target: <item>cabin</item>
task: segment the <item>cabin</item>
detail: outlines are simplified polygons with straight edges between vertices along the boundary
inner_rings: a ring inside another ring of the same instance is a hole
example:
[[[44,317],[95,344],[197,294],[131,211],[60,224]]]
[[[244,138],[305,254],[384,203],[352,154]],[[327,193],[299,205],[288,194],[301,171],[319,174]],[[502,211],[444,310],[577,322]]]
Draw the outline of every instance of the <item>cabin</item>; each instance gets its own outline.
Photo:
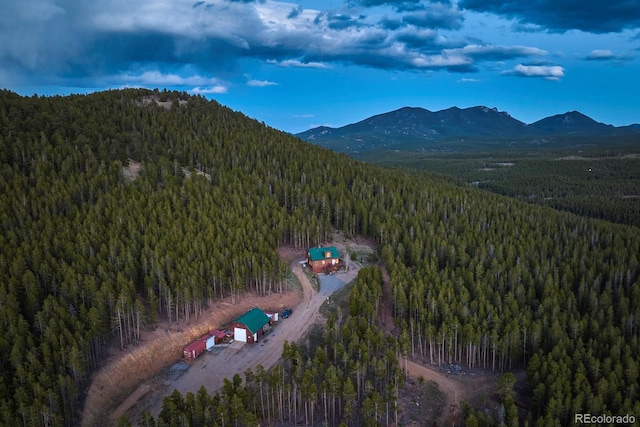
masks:
[[[343,262],[340,258],[338,250],[333,245],[328,247],[309,248],[307,251],[306,263],[314,273],[329,273],[338,270],[344,266]]]
[[[235,340],[248,343],[255,343],[270,329],[271,319],[265,312],[258,308],[253,308],[231,323],[230,328],[233,331]]]

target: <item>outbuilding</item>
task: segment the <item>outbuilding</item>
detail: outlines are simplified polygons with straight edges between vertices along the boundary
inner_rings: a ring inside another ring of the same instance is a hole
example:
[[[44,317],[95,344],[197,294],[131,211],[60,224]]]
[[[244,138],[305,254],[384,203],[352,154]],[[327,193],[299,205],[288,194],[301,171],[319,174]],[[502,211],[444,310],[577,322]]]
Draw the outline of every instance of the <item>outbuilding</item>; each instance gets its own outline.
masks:
[[[207,343],[206,349],[209,350],[216,345],[218,345],[224,342],[227,336],[226,332],[218,329],[211,331],[208,338],[207,339],[206,343]]]
[[[270,329],[270,317],[265,312],[258,308],[253,308],[231,323],[230,327],[233,331],[235,340],[248,343],[255,343]]]
[[[201,353],[205,351],[206,347],[206,341],[202,341],[200,338],[184,347],[183,352],[183,356],[185,360],[195,360]]]

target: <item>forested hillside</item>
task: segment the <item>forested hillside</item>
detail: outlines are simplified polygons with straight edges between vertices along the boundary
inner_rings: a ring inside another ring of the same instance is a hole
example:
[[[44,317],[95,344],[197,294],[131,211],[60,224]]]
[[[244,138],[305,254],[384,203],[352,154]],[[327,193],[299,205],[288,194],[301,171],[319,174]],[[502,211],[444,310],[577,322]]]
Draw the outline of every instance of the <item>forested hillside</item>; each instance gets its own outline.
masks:
[[[0,248],[0,353],[0,423],[4,425],[74,425],[90,373],[98,366],[109,342],[125,347],[139,338],[139,331],[162,317],[174,323],[198,315],[211,301],[222,296],[236,298],[249,288],[263,294],[280,291],[286,270],[275,249],[280,245],[308,246],[325,239],[334,228],[374,238],[380,246],[381,258],[390,275],[400,342],[437,363],[453,361],[500,371],[527,365],[532,388],[531,419],[544,426],[569,424],[574,412],[639,414],[640,306],[639,274],[640,232],[636,227],[615,225],[558,212],[411,173],[378,169],[312,146],[205,99],[181,93],[129,89],[82,96],[26,98],[0,91]],[[380,402],[392,402],[394,393],[376,386],[381,378],[372,363],[395,367],[394,358],[384,353],[372,339],[379,334],[370,318],[371,306],[353,301],[351,327],[343,327],[333,355],[308,354],[322,359],[326,369],[341,362],[354,387],[354,409],[334,408],[327,417],[354,425],[363,419],[384,424],[390,410]],[[332,399],[307,392],[297,401],[256,408],[255,419],[309,417]],[[327,390],[321,374],[291,365],[293,351],[283,365],[289,385],[306,380],[306,390]],[[123,172],[131,159],[142,166],[137,176]],[[367,272],[363,284],[380,282],[377,273]],[[365,301],[377,300],[374,285]],[[505,408],[510,421],[514,410],[512,403]],[[360,381],[366,372],[373,386]],[[364,339],[372,348],[357,346]]]

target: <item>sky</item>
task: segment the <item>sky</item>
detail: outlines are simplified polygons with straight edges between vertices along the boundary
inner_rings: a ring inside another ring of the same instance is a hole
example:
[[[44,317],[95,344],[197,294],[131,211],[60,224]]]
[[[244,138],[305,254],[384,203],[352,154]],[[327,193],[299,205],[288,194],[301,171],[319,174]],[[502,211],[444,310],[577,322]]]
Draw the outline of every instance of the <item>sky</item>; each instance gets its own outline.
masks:
[[[202,95],[283,131],[296,133],[322,125],[338,127],[405,106],[420,107],[435,111],[455,106],[462,108],[483,105],[503,111],[528,124],[548,116],[577,110],[601,122],[618,126],[640,123],[640,0],[309,0],[287,1],[255,0],[4,0],[0,20],[0,87],[26,96],[80,93],[127,87],[165,88]]]

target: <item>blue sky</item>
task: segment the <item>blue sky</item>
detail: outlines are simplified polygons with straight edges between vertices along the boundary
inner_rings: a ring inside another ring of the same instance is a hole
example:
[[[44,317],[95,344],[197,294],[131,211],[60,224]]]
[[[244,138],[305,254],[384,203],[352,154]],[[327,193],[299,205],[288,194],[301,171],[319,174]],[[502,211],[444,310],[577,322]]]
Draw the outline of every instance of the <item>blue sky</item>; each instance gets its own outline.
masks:
[[[5,0],[0,18],[0,87],[25,95],[84,93],[111,88],[138,87],[177,89],[206,96],[279,129],[294,133],[321,125],[340,126],[404,106],[422,107],[434,111],[454,106],[465,107],[480,105],[497,108],[528,124],[550,115],[577,110],[601,122],[616,125],[640,124],[640,0],[440,0],[325,0],[274,1],[266,0],[106,0],[98,2],[82,0]]]

